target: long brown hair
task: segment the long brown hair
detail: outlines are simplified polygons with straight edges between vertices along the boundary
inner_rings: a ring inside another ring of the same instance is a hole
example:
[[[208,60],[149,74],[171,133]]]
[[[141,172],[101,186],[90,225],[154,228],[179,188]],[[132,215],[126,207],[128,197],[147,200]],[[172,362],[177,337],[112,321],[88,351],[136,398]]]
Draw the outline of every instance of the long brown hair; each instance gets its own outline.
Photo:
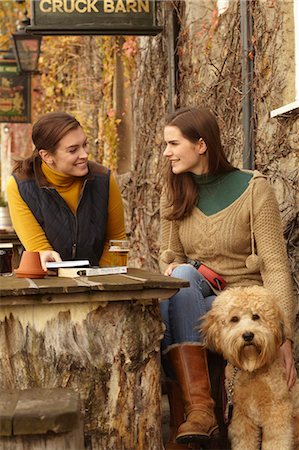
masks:
[[[32,140],[35,147],[32,155],[27,159],[20,161],[16,161],[13,172],[15,172],[29,176],[33,174],[33,162],[36,158],[40,158],[39,154],[39,150],[43,149],[54,155],[61,139],[70,131],[82,127],[75,117],[65,112],[49,112],[39,118],[33,126],[32,131]]]
[[[165,126],[174,126],[178,128],[184,137],[195,144],[201,137],[207,146],[208,166],[208,173],[214,175],[223,172],[231,171],[236,169],[227,161],[221,142],[219,127],[216,118],[212,112],[207,108],[185,107],[177,110],[166,117]],[[170,163],[167,160],[166,171],[166,178],[168,199],[171,212],[167,215],[167,219],[172,220],[180,220],[190,215],[194,206],[197,202],[198,198],[198,187],[192,177],[190,172],[175,174],[172,171]]]

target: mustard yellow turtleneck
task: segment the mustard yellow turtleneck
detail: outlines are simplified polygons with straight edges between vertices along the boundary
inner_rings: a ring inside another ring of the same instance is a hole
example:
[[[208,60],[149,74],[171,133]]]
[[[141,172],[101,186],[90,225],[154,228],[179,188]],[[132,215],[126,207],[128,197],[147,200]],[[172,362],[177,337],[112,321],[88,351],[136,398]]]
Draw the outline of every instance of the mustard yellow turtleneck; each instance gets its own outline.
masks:
[[[56,171],[42,162],[41,168],[47,180],[54,186],[56,190],[64,200],[72,211],[74,215],[77,208],[80,192],[82,188],[83,182],[82,178],[66,175]]]
[[[48,241],[42,228],[37,221],[29,208],[20,195],[17,184],[13,176],[8,179],[7,188],[7,194],[11,219],[15,231],[26,250],[32,251],[53,250],[52,246]],[[100,266],[106,266],[110,264],[110,256],[108,251],[110,239],[126,239],[124,220],[124,214],[123,205],[119,188],[112,174],[110,176],[110,183],[108,209],[108,218],[104,249],[102,256],[99,262]],[[42,170],[47,180],[57,191],[64,200],[73,213],[75,214],[83,182],[81,178],[68,176],[54,170],[42,162]]]

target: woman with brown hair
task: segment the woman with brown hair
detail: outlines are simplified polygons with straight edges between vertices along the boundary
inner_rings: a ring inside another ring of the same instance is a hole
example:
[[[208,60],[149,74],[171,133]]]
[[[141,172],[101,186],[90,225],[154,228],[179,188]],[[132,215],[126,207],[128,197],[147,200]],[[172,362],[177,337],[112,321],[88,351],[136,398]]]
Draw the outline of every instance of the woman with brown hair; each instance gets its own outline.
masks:
[[[256,285],[263,285],[275,294],[289,324],[289,329],[293,331],[294,311],[294,301],[293,288],[282,230],[280,214],[274,193],[265,176],[256,171],[243,171],[232,166],[228,161],[222,148],[219,128],[214,114],[207,109],[191,107],[179,109],[167,117],[164,132],[166,147],[163,154],[168,159],[165,189],[161,198],[161,242],[160,267],[163,274],[189,280],[190,287],[181,290],[171,298],[161,302],[161,312],[166,329],[162,345],[162,362],[166,376],[177,379],[181,394],[181,399],[184,406],[185,421],[180,425],[176,433],[176,443],[168,443],[167,449],[177,449],[186,444],[205,441],[217,435],[218,429],[211,392],[206,350],[204,348],[199,330],[200,319],[210,308],[217,292],[225,287]],[[286,369],[286,381],[290,389],[295,382],[296,372],[292,351],[292,336],[291,331],[281,349]],[[172,396],[173,410],[177,407]]]
[[[46,261],[88,259],[92,265],[107,265],[109,261],[108,245],[110,239],[125,239],[124,212],[120,191],[110,170],[94,162],[88,160],[88,146],[86,136],[79,122],[71,115],[64,112],[50,112],[39,118],[33,127],[32,138],[35,148],[31,158],[18,162],[7,184],[8,203],[13,226],[21,242],[26,250],[40,252],[42,267],[46,270]]]

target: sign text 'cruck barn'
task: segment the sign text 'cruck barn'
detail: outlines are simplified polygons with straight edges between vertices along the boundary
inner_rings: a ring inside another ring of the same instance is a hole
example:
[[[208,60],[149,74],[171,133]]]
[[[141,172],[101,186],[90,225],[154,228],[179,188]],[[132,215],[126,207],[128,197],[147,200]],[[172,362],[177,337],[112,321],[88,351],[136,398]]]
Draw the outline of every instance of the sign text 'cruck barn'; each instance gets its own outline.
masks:
[[[31,7],[32,25],[26,28],[30,33],[45,35],[124,35],[154,35],[158,33],[163,29],[156,24],[156,1],[152,0],[31,0]]]

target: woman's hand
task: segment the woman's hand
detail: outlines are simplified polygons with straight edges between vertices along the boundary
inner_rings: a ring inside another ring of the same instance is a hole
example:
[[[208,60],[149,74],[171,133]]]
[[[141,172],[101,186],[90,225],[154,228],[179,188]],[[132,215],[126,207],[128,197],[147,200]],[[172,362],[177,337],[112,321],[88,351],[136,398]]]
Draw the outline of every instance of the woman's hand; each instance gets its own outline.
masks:
[[[56,262],[60,262],[62,261],[59,253],[55,251],[48,250],[46,251],[40,251],[40,257],[41,263],[43,270],[47,271],[46,262],[50,262],[51,261]]]
[[[286,370],[287,380],[287,382],[289,390],[293,387],[295,383],[297,378],[297,374],[292,350],[292,343],[288,338],[280,348],[281,353]]]
[[[175,263],[171,263],[166,269],[164,273],[164,275],[169,276],[171,276],[172,273],[175,268],[179,266],[186,265],[188,264],[186,263],[181,263],[173,262]]]

